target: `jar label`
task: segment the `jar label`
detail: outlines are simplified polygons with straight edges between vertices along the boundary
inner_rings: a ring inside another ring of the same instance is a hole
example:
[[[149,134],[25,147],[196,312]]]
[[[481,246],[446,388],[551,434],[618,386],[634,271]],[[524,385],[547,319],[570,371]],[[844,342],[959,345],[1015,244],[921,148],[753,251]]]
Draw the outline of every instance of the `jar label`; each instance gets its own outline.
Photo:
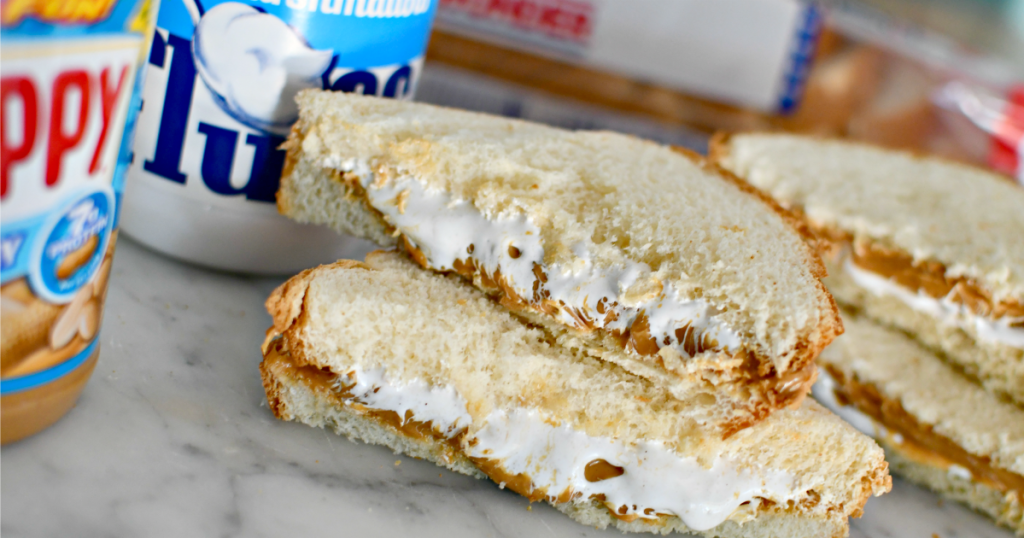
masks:
[[[0,337],[0,394],[9,394],[38,387],[63,376],[84,363],[95,351],[115,240],[120,198],[127,155],[121,141],[130,117],[135,74],[143,44],[147,2],[95,1],[8,2],[3,4],[0,91],[0,118],[3,122],[0,155]]]
[[[166,0],[161,6],[143,90],[143,102],[130,173],[133,179],[164,191],[188,196],[207,205],[276,214],[274,203],[285,154],[279,148],[299,114],[293,98],[301,89],[320,88],[402,99],[411,98],[422,64],[422,59],[437,0],[266,0],[249,2],[205,0]]]

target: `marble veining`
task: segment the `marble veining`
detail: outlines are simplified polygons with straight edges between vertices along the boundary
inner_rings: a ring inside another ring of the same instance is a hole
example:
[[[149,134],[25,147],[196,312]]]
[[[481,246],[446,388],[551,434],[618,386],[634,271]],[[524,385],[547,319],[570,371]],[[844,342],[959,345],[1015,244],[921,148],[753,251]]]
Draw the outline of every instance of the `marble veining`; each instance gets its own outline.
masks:
[[[267,408],[257,369],[259,346],[270,320],[261,303],[282,279],[250,278],[204,270],[155,255],[122,236],[118,244],[104,321],[99,364],[77,407],[55,426],[35,437],[0,449],[0,533],[5,537],[152,537],[407,536],[448,538],[473,537],[624,536],[616,530],[601,531],[577,524],[543,503],[533,503],[488,481],[472,479],[374,446],[354,443],[322,430],[274,419]],[[852,521],[851,538],[876,538],[914,536],[952,538],[1008,538],[1012,535],[953,502],[939,503],[935,495],[896,479],[892,494],[868,502],[864,518]],[[369,246],[354,243],[350,257],[360,258]]]

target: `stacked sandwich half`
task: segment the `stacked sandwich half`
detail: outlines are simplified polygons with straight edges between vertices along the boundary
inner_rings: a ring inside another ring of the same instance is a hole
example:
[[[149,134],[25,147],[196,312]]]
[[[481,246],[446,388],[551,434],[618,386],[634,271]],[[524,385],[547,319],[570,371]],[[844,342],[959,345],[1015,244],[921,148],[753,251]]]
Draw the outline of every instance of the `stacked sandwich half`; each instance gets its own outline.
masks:
[[[696,156],[614,133],[571,132],[524,122],[391,100],[308,91],[299,95],[301,117],[288,142],[288,158],[278,197],[280,212],[299,221],[325,224],[395,249],[303,272],[279,288],[266,304],[275,321],[264,345],[263,379],[273,411],[281,418],[297,420],[431,461],[463,473],[490,478],[534,500],[546,500],[582,523],[634,531],[679,531],[731,537],[844,537],[850,516],[859,515],[867,498],[889,490],[887,467],[878,445],[805,397],[816,377],[815,357],[843,330],[836,306],[820,280],[824,268],[793,217],[749,187]]]
[[[855,424],[878,437],[896,471],[987,514],[1024,535],[1024,237],[1024,189],[999,176],[963,165],[860,145],[782,135],[748,134],[716,139],[712,156],[728,169],[775,197],[781,204],[803,214],[820,239],[829,273],[826,283],[844,309],[845,334],[820,356],[823,369],[814,395]]]

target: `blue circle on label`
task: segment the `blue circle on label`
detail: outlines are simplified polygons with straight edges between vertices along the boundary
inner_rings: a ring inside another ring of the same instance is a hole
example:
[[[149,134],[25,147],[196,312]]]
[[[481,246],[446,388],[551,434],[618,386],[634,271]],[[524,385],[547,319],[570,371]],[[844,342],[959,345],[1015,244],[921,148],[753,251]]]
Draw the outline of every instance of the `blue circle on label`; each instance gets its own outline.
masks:
[[[67,203],[52,215],[37,237],[30,260],[29,277],[33,290],[42,298],[53,303],[66,303],[71,301],[77,291],[90,282],[103,261],[112,233],[114,222],[115,196],[109,185],[101,185],[82,190],[69,197]]]

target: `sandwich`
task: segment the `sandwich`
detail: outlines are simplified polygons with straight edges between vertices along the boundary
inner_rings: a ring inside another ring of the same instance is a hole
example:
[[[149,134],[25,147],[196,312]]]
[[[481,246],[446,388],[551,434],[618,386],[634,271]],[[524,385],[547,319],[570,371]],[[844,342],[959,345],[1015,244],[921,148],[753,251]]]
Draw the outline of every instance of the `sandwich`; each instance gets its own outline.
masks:
[[[838,302],[856,309],[865,317],[908,334],[994,394],[1024,406],[1024,190],[1002,176],[963,164],[860,144],[780,134],[745,134],[715,137],[712,144],[712,158],[753,185],[768,192],[782,205],[804,216],[809,227],[819,235],[829,278],[825,281]]]
[[[895,472],[992,517],[1020,534],[1024,534],[1024,267],[1024,190],[1000,176],[956,163],[853,143],[777,134],[717,135],[712,142],[712,159],[770,194],[781,204],[804,216],[817,240],[830,275],[824,280],[842,306],[846,333],[819,356],[822,372],[813,396],[866,433],[874,435],[884,447]]]
[[[867,499],[891,489],[887,465],[877,444],[807,398],[799,407],[781,410],[726,439],[689,417],[685,404],[657,385],[618,366],[553,342],[548,332],[524,322],[458,275],[424,271],[398,252],[374,252],[361,262],[347,260],[305,271],[276,289],[266,303],[274,322],[263,345],[264,359],[260,368],[269,406],[278,418],[293,420],[429,461],[466,475],[490,479],[534,501],[546,501],[582,524],[641,532],[690,532],[710,537],[813,538],[846,536],[849,517],[859,515]]]
[[[813,389],[814,397],[850,423],[880,441],[894,472],[987,515],[1020,535],[1024,535],[1024,410],[984,390],[905,334],[882,326],[855,314],[844,312],[845,333],[820,355],[821,374]]]
[[[806,244],[797,220],[748,186],[694,155],[621,134],[563,130],[526,122],[415,103],[331,92],[305,91],[297,97],[301,116],[285,145],[288,154],[277,200],[279,212],[300,222],[319,223],[399,249],[425,270],[459,275],[524,320],[540,327],[559,345],[617,365],[667,390],[692,411],[710,411],[699,420],[727,436],[760,421],[776,410],[799,404],[815,379],[814,357],[842,331],[836,307],[820,280],[824,273],[816,253]]]

